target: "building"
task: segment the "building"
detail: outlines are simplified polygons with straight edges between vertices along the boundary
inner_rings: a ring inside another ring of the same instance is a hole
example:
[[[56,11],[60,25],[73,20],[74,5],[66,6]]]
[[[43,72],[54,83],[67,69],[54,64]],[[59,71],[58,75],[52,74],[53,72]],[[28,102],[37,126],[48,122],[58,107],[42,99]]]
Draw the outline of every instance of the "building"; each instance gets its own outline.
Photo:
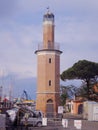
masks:
[[[86,100],[82,99],[74,99],[76,100],[70,99],[72,100],[67,100],[66,103],[66,112],[73,114],[77,114],[75,115],[79,114],[82,114],[83,112],[83,102]]]
[[[54,14],[49,11],[49,10],[44,14],[43,19],[43,43],[40,45],[38,45],[38,50],[35,51],[35,54],[37,54],[37,91],[36,108],[37,110],[41,110],[44,114],[48,116],[48,115],[52,115],[57,113],[58,108],[60,101],[60,54],[63,52],[59,50],[59,46],[54,40],[54,26],[55,28],[54,21]]]

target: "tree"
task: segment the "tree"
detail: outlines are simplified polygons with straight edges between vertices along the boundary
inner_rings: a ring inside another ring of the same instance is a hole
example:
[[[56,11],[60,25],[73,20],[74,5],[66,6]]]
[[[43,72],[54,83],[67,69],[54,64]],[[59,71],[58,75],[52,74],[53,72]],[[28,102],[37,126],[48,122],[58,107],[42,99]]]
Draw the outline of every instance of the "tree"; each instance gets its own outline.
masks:
[[[98,90],[96,82],[95,84],[90,84],[89,91],[90,95],[88,96],[90,96],[90,100],[97,101],[98,101]],[[84,83],[77,89],[76,96],[80,97],[78,96],[83,97],[87,99],[87,87],[85,83]]]
[[[81,86],[77,89],[76,96],[81,97],[83,97],[87,99],[88,98],[87,93],[87,84],[86,86],[85,82],[82,82]],[[91,86],[90,85],[90,89],[89,92],[91,90]]]
[[[98,63],[93,62],[85,60],[81,60],[76,63],[70,68],[64,71],[61,75],[61,79],[64,81],[66,81],[66,79],[70,79],[68,80],[73,79],[79,79],[83,80],[86,84],[87,88],[87,97],[89,101],[90,97],[90,86],[91,84],[96,82],[98,78]]]

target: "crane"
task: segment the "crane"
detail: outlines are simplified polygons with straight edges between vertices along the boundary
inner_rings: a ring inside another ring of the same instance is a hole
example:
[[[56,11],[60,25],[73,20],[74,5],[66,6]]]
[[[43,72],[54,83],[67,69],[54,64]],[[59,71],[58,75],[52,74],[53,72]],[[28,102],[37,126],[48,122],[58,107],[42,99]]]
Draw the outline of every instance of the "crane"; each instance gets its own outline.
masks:
[[[23,90],[23,94],[22,94],[21,98],[27,100],[31,100],[31,98],[28,94],[26,90]]]

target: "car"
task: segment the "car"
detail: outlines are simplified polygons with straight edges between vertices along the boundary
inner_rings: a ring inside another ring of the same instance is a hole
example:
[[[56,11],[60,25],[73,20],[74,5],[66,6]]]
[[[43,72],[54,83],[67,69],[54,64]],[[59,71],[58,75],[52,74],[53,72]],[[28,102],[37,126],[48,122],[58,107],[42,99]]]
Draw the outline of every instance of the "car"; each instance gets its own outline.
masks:
[[[6,111],[6,125],[9,126],[20,126],[18,125],[26,126],[41,127],[42,125],[42,121],[43,115],[41,111],[38,111],[29,109],[29,107],[25,108],[27,107],[20,107],[18,108],[16,107],[11,109]]]
[[[42,125],[42,115],[40,111],[39,112],[29,113],[25,113],[25,114],[21,120],[20,119],[20,124],[30,126],[37,127],[41,127]]]

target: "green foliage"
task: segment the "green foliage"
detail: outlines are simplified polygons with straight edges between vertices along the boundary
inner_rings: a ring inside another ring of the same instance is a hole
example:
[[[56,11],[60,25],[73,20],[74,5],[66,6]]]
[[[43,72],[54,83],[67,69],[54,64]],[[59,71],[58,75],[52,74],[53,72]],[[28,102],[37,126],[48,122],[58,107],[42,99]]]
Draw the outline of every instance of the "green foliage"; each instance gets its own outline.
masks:
[[[61,98],[60,96],[61,101],[61,105],[64,106],[66,102],[67,95],[65,93],[61,94]]]
[[[83,83],[80,88],[77,89],[76,97],[77,96],[83,97],[87,98],[87,87],[85,83]]]
[[[70,68],[64,71],[61,75],[61,79],[64,81],[68,80],[67,79],[71,80],[69,79],[80,79],[85,81],[87,89],[87,95],[89,100],[90,90],[90,86],[92,83],[93,81],[93,83],[96,82],[97,78],[98,80],[98,63],[93,62],[85,60],[81,60],[76,63]]]
[[[72,66],[72,67],[65,71],[61,74],[61,78],[62,80],[71,79],[77,79],[88,80],[94,78],[96,78],[96,75],[98,78],[98,63],[91,62],[86,60],[81,60],[79,61]]]
[[[82,84],[80,88],[77,89],[76,97],[77,96],[83,97],[87,99],[88,97],[88,92],[87,94],[88,90],[87,92],[87,86],[84,84]],[[90,100],[96,101],[97,99],[98,101],[98,92],[94,90],[94,85],[96,84],[90,84],[89,89],[89,96]]]

